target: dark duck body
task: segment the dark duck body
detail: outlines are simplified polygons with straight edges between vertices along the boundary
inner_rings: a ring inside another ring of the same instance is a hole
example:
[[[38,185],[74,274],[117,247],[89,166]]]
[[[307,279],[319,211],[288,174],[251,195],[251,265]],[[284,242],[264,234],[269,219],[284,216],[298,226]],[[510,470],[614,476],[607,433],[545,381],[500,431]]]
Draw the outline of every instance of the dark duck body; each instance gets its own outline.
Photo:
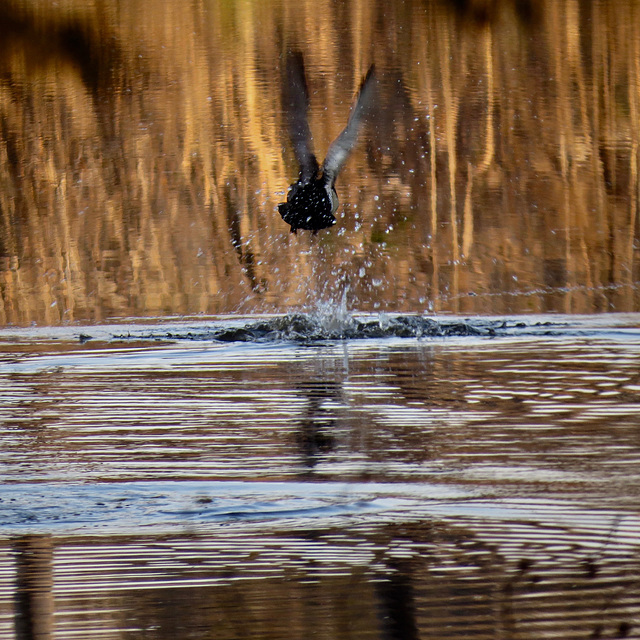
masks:
[[[338,197],[334,186],[336,179],[356,141],[361,124],[372,104],[375,81],[374,65],[370,67],[362,82],[345,128],[329,147],[325,160],[320,168],[312,149],[312,139],[307,117],[308,97],[302,54],[296,52],[289,55],[287,61],[287,80],[284,93],[284,103],[287,114],[289,133],[300,170],[299,178],[290,188],[285,202],[278,205],[278,209],[284,221],[290,225],[293,233],[300,229],[316,232],[336,224],[335,212],[338,206]]]

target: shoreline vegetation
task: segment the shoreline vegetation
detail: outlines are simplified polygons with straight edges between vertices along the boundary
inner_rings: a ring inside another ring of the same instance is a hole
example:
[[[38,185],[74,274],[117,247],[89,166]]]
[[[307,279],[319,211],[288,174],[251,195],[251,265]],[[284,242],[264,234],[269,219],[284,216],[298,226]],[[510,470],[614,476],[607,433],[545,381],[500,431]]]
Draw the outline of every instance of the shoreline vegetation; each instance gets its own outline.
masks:
[[[4,3],[0,15],[0,324],[99,322],[111,317],[241,312],[277,312],[346,299],[350,308],[366,311],[489,313],[640,311],[638,154],[640,86],[639,2],[477,2],[278,0],[257,3],[196,0],[188,5],[157,0],[96,0],[92,2],[26,0]],[[311,95],[310,124],[318,157],[339,132],[363,73],[374,62],[379,73],[379,105],[339,179],[338,225],[326,233],[291,235],[275,209],[297,173],[281,103],[284,60],[289,47],[303,50]]]

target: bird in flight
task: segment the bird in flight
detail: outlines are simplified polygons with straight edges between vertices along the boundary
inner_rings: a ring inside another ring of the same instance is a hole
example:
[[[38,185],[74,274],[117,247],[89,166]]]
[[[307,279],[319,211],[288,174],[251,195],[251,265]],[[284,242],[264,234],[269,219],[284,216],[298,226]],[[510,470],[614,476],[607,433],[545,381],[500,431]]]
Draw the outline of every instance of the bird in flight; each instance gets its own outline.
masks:
[[[278,205],[279,212],[285,222],[291,226],[291,232],[295,234],[298,229],[309,230],[315,233],[336,223],[335,212],[338,206],[338,197],[334,186],[336,179],[355,143],[363,120],[371,108],[375,86],[375,67],[371,66],[363,79],[344,129],[330,145],[321,168],[312,150],[312,138],[307,117],[309,98],[304,69],[304,62],[301,52],[291,52],[287,58],[287,80],[284,89],[284,105],[287,116],[289,134],[300,171],[298,179],[290,186],[287,196],[287,201]]]

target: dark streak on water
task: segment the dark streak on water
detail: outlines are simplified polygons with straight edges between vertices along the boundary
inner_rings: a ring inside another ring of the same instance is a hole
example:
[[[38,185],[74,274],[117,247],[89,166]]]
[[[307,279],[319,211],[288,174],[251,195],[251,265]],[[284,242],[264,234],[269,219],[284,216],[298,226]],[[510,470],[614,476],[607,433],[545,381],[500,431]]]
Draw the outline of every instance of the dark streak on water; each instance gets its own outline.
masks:
[[[149,333],[115,334],[113,339],[135,339],[176,340],[210,340],[224,342],[274,342],[289,341],[303,343],[342,340],[357,340],[395,338],[424,338],[473,336],[480,337],[510,336],[515,330],[518,334],[555,335],[563,323],[549,321],[528,323],[523,321],[469,319],[463,320],[437,320],[424,316],[382,314],[367,318],[338,314],[311,315],[296,313],[245,323],[239,326],[203,327],[199,330],[173,331],[154,331]],[[82,333],[81,340],[86,341],[92,337]]]

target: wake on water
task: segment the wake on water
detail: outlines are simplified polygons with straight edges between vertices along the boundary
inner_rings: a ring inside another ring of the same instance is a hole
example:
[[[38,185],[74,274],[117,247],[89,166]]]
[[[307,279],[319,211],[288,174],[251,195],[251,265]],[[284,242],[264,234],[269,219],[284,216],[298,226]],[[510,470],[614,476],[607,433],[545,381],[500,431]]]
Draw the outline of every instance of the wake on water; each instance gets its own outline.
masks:
[[[291,313],[282,315],[198,323],[190,326],[158,328],[148,331],[114,335],[114,339],[199,340],[211,340],[221,342],[274,342],[285,341],[303,343],[323,341],[399,338],[429,338],[465,336],[493,337],[531,332],[549,334],[562,327],[564,323],[543,321],[525,322],[519,319],[513,320],[477,318],[471,319],[439,319],[418,315],[382,314],[368,315],[328,312],[324,309],[311,313]]]

